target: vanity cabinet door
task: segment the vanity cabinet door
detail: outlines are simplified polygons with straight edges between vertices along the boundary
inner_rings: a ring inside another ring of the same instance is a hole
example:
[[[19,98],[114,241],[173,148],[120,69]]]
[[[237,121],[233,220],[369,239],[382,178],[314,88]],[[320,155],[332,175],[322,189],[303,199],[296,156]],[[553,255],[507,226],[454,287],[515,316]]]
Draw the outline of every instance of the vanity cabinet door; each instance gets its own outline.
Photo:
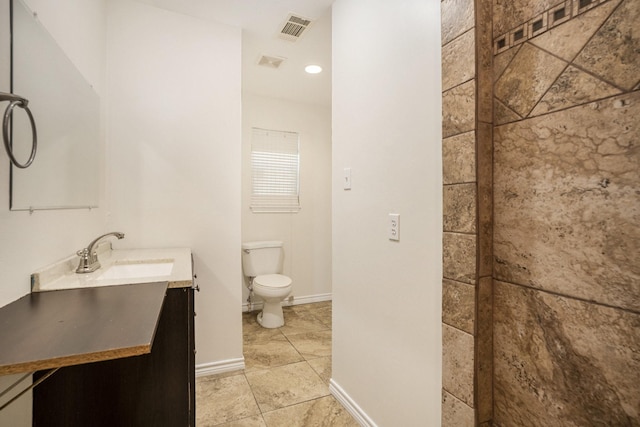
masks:
[[[33,390],[33,427],[67,426],[154,426],[181,427],[195,426],[194,294],[192,288],[176,288],[167,290],[151,353],[144,355],[62,368]],[[39,372],[34,375],[34,381],[45,373]]]

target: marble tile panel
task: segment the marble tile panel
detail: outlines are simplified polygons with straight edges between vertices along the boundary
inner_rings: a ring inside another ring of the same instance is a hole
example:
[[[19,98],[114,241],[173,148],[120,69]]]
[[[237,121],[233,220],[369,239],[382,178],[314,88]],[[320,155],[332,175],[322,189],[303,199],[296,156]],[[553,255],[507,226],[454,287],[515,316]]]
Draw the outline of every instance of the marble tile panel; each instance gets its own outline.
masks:
[[[332,357],[321,357],[313,359],[307,361],[311,367],[320,377],[328,386],[332,373]]]
[[[543,12],[549,8],[559,3],[559,0],[494,0],[493,5],[493,29],[495,36],[503,34],[525,23]]]
[[[530,286],[632,310],[640,311],[640,204],[638,200],[640,175],[640,91],[495,128],[494,215],[494,268],[497,279]]]
[[[492,245],[493,239],[493,126],[490,124],[479,122],[477,133],[478,166],[477,170],[478,190],[477,204],[478,212],[478,273],[480,277],[487,276],[491,276],[493,271],[493,249]]]
[[[475,233],[476,229],[476,183],[465,184],[445,185],[443,188],[443,227],[445,231]]]
[[[222,378],[199,377],[196,382],[196,422],[199,427],[211,427],[227,422],[234,421],[261,414],[248,382],[244,375],[236,375]]]
[[[516,113],[497,99],[494,98],[494,122],[495,126],[522,120],[522,117]]]
[[[478,411],[479,422],[490,421],[493,417],[493,280],[490,276],[479,279],[477,294],[478,292],[477,305],[478,308],[476,342],[476,382],[477,386],[476,399],[476,404]]]
[[[264,420],[262,414],[226,423],[217,425],[216,427],[268,427]],[[206,427],[206,425],[197,424],[197,427]]]
[[[476,108],[475,81],[471,81],[455,87],[443,93],[442,103],[443,125],[443,138],[463,133],[475,129]]]
[[[288,340],[303,357],[306,360],[315,359],[315,358],[331,356],[332,346],[332,330],[325,330],[323,331],[316,331],[297,334],[291,334],[287,336]]]
[[[260,409],[264,413],[310,400],[329,395],[328,387],[309,365],[306,361],[260,371],[247,372],[246,376]]]
[[[511,62],[501,77],[495,84],[495,96],[511,109],[525,118],[566,67],[567,63],[526,42]]]
[[[519,50],[523,46],[521,44],[517,46],[494,56],[493,61],[493,76],[494,82],[498,80],[502,75]]]
[[[621,93],[620,90],[601,80],[570,65],[560,76],[532,111],[530,116],[534,116],[594,101]]]
[[[576,58],[575,63],[623,89],[630,90],[637,85],[640,80],[640,34],[637,29],[640,18],[640,3],[636,0],[623,0],[619,7],[612,13],[610,17],[589,42]]]
[[[268,427],[280,427],[284,426],[291,427],[359,427],[359,423],[348,413],[344,407],[331,396],[327,396],[319,399],[317,399],[270,412],[265,413],[264,417]]]
[[[608,0],[607,2],[580,15],[562,24],[555,27],[540,35],[530,39],[530,43],[547,51],[569,62],[573,61],[576,56],[620,2],[622,0]]]
[[[468,405],[474,407],[474,373],[475,369],[474,360],[474,338],[472,335],[447,325],[443,323],[443,339],[442,384],[444,389]]]
[[[475,34],[473,30],[470,30],[442,47],[442,90],[445,91],[463,83],[475,77]]]
[[[245,364],[245,371],[247,372],[275,367],[302,361],[304,358],[281,333],[279,337],[275,337],[270,340],[265,340],[250,342],[245,342],[243,349]]]
[[[476,182],[476,154],[475,147],[476,143],[475,136],[475,132],[472,131],[444,139],[442,143],[443,157],[443,182],[445,185],[450,184]]]
[[[476,303],[475,298],[476,294],[474,285],[467,284],[446,279],[443,279],[443,294],[442,321],[446,324],[462,330],[470,334],[475,334],[475,317]]]
[[[476,236],[467,234],[451,233],[445,232],[443,235],[443,277],[471,284],[476,284]]]
[[[464,33],[473,27],[475,15],[474,10],[474,0],[442,0],[441,5],[441,41],[443,46],[455,38]]]
[[[441,427],[475,427],[475,418],[474,409],[470,407],[452,395],[443,390],[442,401],[442,420]]]
[[[501,426],[636,426],[640,425],[640,345],[640,314],[573,299],[501,282],[496,282],[494,299],[495,411],[494,416],[495,424]]]

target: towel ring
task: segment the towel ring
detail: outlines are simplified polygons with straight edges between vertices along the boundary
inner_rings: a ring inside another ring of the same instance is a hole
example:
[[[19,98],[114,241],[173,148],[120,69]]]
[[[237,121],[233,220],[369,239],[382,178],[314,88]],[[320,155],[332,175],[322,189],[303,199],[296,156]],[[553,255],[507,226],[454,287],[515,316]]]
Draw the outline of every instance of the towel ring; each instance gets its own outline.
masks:
[[[0,92],[0,101],[11,101],[5,111],[3,121],[3,140],[6,151],[13,165],[19,168],[26,168],[31,165],[35,157],[37,150],[37,135],[35,122],[32,114],[28,106],[28,100],[16,95]],[[32,147],[30,155],[27,161],[23,165],[18,161],[13,154],[11,145],[9,141],[9,119],[16,105],[25,110],[29,118],[33,137],[32,142]]]

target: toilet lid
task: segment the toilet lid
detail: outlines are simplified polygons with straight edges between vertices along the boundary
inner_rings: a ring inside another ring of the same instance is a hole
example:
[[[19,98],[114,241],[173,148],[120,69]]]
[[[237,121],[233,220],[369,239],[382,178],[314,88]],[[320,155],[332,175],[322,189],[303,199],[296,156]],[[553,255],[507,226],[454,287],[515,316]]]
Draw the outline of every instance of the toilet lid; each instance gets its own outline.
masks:
[[[256,284],[267,287],[280,288],[288,286],[292,283],[291,278],[283,275],[277,274],[269,274],[265,275],[261,275],[254,278],[254,284]]]

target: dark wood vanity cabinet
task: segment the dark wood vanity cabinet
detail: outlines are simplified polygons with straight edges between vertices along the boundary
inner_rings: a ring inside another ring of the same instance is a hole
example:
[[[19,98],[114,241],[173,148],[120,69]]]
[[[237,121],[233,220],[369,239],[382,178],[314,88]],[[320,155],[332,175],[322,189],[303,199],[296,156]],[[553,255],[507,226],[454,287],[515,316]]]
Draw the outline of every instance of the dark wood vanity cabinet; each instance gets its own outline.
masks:
[[[61,368],[33,390],[33,427],[109,426],[163,426],[170,427],[195,426],[195,355],[194,332],[194,292],[192,288],[169,288],[166,294],[150,354]],[[46,372],[41,371],[34,374],[34,382]]]

